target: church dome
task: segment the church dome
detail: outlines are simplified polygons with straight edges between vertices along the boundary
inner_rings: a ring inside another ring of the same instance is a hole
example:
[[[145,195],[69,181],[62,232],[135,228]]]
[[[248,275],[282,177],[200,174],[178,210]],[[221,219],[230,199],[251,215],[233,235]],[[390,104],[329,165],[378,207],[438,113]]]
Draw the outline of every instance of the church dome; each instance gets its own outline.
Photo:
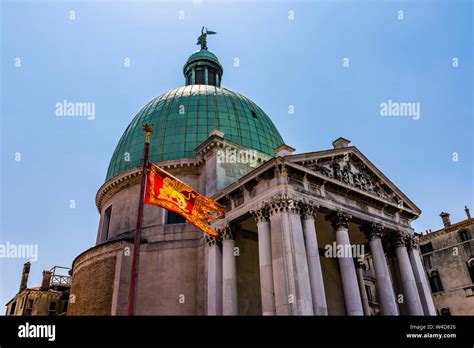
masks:
[[[223,70],[216,56],[205,48],[191,55],[183,69],[186,79],[186,86],[170,90],[157,97],[144,106],[131,122],[122,136],[115,150],[109,165],[106,180],[130,169],[141,166],[143,155],[144,133],[141,126],[146,123],[152,123],[156,134],[151,137],[149,156],[150,162],[156,162],[186,158],[194,158],[196,154],[194,149],[208,138],[210,132],[216,129],[224,133],[224,138],[248,148],[273,156],[276,148],[283,144],[282,137],[270,119],[261,108],[249,99],[242,95],[220,86]]]

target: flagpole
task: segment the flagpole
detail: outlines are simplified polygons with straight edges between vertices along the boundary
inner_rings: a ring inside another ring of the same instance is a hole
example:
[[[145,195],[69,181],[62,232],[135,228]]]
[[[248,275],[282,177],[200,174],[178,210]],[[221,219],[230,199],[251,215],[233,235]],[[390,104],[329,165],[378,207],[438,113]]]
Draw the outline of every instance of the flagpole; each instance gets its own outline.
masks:
[[[132,317],[135,313],[136,286],[138,271],[141,234],[141,229],[143,217],[144,196],[145,190],[146,178],[147,174],[148,156],[150,141],[150,134],[153,133],[153,129],[152,124],[147,123],[142,126],[146,136],[144,145],[143,160],[140,187],[140,193],[138,207],[138,212],[134,237],[134,244],[133,251],[131,272],[128,299],[128,303],[127,314]]]

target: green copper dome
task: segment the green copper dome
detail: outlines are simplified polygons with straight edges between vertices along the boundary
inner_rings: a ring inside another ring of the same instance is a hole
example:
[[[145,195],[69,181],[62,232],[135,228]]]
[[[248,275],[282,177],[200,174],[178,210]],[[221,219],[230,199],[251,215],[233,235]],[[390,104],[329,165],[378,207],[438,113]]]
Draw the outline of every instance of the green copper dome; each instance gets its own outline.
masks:
[[[171,90],[157,97],[144,106],[131,122],[120,139],[110,162],[106,179],[107,180],[128,170],[142,165],[145,134],[142,129],[142,124],[152,123],[156,134],[151,137],[149,160],[153,162],[186,158],[196,158],[195,148],[208,138],[210,132],[216,129],[224,133],[224,138],[248,148],[273,156],[276,148],[284,143],[275,126],[263,110],[249,99],[235,92],[220,87],[223,70],[216,56],[207,50],[206,35],[212,33],[203,31],[197,43],[201,45],[201,50],[193,53],[187,61],[183,69],[186,86]]]
[[[152,162],[184,158],[194,158],[196,154],[193,150],[207,138],[212,130],[217,129],[224,133],[224,138],[244,146],[274,156],[273,150],[283,143],[282,137],[270,119],[261,108],[244,96],[224,88],[206,85],[190,85],[169,91],[152,100],[136,115],[121,137],[110,162],[107,174],[107,180],[131,168],[141,166],[143,155],[144,133],[141,126],[145,123],[152,123],[156,134],[151,137],[149,157]]]

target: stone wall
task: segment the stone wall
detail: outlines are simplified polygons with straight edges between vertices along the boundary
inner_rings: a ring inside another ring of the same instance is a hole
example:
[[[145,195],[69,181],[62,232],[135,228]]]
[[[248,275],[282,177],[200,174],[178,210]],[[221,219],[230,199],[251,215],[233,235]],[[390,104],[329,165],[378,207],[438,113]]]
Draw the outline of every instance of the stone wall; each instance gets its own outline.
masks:
[[[90,249],[78,256],[73,264],[73,274],[70,299],[67,315],[111,315],[112,311],[112,302],[114,290],[114,284],[116,272],[116,265],[119,254],[123,254],[125,246],[130,247],[130,243],[123,241],[118,241],[101,245]]]
[[[468,224],[469,220],[460,224],[456,224],[439,231],[423,236],[420,244],[425,245],[431,243],[433,251],[423,253],[423,260],[424,268],[429,276],[434,270],[438,272],[443,290],[433,294],[433,299],[437,310],[439,311],[443,308],[449,308],[451,315],[474,315],[474,284],[471,279],[467,265],[467,261],[474,256],[474,240],[462,241],[459,231],[468,230],[472,239],[474,235],[474,223]]]
[[[63,295],[61,292],[52,290],[35,290],[27,289],[16,295],[15,299],[9,303],[6,309],[6,315],[11,315],[11,308],[13,303],[16,303],[13,315],[21,316],[26,314],[26,309],[28,306],[28,302],[32,300],[33,302],[32,310],[30,316],[49,316],[50,302],[56,302],[56,314],[62,313],[64,307],[67,302],[67,295]]]
[[[198,315],[198,308],[204,307],[198,303],[204,299],[197,296],[198,292],[197,285],[198,274],[202,273],[202,264],[198,262],[198,239],[167,241],[142,245],[140,261],[136,306],[137,314],[144,315]]]

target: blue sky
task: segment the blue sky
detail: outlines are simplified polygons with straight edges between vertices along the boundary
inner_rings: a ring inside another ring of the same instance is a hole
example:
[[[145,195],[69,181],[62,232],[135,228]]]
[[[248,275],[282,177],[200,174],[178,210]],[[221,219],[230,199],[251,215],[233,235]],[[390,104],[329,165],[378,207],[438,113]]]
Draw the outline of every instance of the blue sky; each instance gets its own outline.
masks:
[[[69,266],[78,254],[95,244],[98,216],[94,196],[104,181],[109,160],[121,135],[134,115],[151,99],[168,90],[183,85],[182,66],[193,50],[202,25],[219,33],[209,38],[209,49],[218,56],[224,68],[222,85],[239,92],[254,100],[271,117],[287,144],[302,152],[328,149],[335,138],[342,136],[349,139],[424,212],[414,224],[416,231],[441,228],[441,210],[450,212],[454,222],[465,218],[463,209],[466,204],[473,208],[473,139],[472,2],[455,0],[437,1],[310,1],[241,2],[61,1],[7,1],[1,5],[1,220],[0,243],[38,244],[40,258],[32,265],[29,286],[40,285],[41,271],[56,265]],[[0,259],[0,305],[5,304],[18,290],[23,259]],[[95,119],[55,116],[55,104],[64,100],[76,102],[93,102],[97,106]],[[420,103],[421,115],[417,121],[407,117],[380,117],[380,103],[389,101]],[[343,57],[349,58],[349,67],[343,68]],[[123,67],[125,58],[130,58],[130,68]],[[453,57],[458,58],[459,67],[452,67]],[[288,114],[288,105],[293,105],[296,113]],[[21,67],[15,67],[15,58],[21,58]],[[234,67],[234,58],[239,58],[240,67]],[[75,200],[75,208],[70,208],[70,200]],[[14,160],[19,151],[22,161]],[[398,19],[400,9],[405,19]],[[459,161],[452,161],[456,151]],[[69,18],[75,10],[75,21]],[[293,10],[294,20],[288,19]]]

